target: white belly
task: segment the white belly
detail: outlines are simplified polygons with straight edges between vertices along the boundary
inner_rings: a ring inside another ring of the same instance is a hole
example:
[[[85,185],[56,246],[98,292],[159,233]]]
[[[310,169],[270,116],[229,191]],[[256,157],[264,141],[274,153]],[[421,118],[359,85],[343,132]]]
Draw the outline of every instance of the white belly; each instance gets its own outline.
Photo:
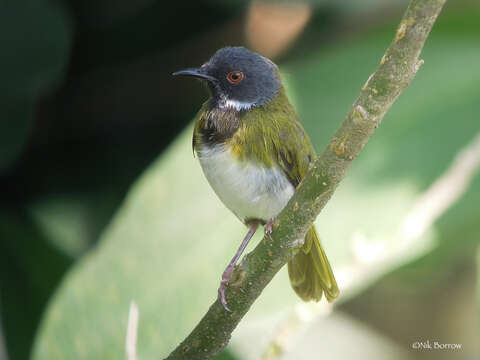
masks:
[[[210,147],[201,147],[197,152],[204,174],[217,195],[226,206],[243,221],[247,219],[259,219],[266,222],[281,211],[293,194],[295,189],[280,168],[274,168],[260,167],[252,162],[244,164],[240,163],[233,158],[231,152],[225,145],[221,144]]]

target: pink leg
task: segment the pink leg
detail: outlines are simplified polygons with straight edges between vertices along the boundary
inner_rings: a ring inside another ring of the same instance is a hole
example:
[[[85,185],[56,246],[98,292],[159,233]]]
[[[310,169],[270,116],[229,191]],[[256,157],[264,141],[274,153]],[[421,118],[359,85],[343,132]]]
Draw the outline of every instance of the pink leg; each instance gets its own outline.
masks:
[[[222,275],[222,279],[220,283],[220,286],[218,290],[218,300],[226,310],[231,312],[227,305],[226,297],[225,296],[225,292],[227,285],[231,279],[234,269],[238,260],[252,237],[255,233],[258,227],[258,223],[254,223],[256,224],[251,225],[249,230],[236,253],[225,270]]]

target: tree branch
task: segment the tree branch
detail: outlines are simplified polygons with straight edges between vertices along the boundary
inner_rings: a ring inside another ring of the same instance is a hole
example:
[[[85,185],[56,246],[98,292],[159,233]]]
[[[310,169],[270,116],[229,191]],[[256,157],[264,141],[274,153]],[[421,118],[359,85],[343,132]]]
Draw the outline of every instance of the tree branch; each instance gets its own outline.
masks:
[[[418,58],[431,29],[446,0],[412,0],[409,5],[398,27],[395,38],[383,57],[376,72],[371,75],[361,90],[360,94],[327,148],[315,162],[289,202],[276,219],[272,236],[264,238],[250,254],[246,255],[234,274],[234,278],[227,291],[228,305],[234,312],[227,312],[216,300],[206,314],[186,339],[169,355],[168,359],[209,359],[222,350],[227,344],[233,331],[253,303],[273,277],[295,254],[303,244],[306,232],[330,198],[353,161],[358,155],[376,129],[385,114],[403,90],[408,86],[423,62]]]

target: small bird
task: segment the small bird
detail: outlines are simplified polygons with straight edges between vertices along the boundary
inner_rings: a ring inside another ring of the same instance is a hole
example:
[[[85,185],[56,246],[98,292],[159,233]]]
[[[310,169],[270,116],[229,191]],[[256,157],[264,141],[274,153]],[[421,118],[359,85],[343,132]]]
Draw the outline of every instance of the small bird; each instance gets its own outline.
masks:
[[[285,206],[306,174],[310,163],[316,158],[315,151],[296,114],[285,92],[277,66],[270,60],[243,47],[226,47],[217,51],[211,59],[198,68],[183,69],[172,74],[194,77],[207,84],[211,97],[204,103],[196,117],[192,144],[207,180],[219,198],[249,229],[237,252],[223,273],[218,292],[218,300],[229,312],[225,292],[236,264],[257,228],[263,224],[266,235],[271,234],[275,217]],[[320,300],[323,293],[329,302],[338,296],[339,290],[328,260],[322,248],[313,224],[306,236],[303,247],[288,264],[288,272],[292,287],[303,301]]]

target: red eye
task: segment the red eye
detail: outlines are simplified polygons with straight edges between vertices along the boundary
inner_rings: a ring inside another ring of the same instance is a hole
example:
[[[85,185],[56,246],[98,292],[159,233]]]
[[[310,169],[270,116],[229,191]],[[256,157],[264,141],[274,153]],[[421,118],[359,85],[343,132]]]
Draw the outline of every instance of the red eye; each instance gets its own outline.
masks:
[[[235,70],[228,73],[226,76],[227,79],[230,83],[235,84],[239,83],[244,77],[244,76],[243,72]]]

